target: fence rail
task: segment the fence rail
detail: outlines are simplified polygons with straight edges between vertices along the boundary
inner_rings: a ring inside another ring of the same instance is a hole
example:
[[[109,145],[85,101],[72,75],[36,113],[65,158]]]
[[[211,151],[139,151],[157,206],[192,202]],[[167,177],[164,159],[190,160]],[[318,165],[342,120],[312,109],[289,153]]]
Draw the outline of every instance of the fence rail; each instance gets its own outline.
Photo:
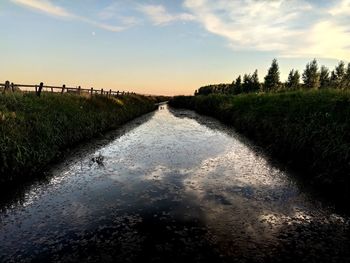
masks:
[[[43,81],[39,85],[18,84],[8,81],[4,83],[0,83],[0,91],[2,88],[2,93],[10,92],[14,92],[21,88],[27,88],[26,90],[20,90],[23,92],[35,92],[39,97],[41,94],[41,92],[50,92],[54,93],[54,92],[63,94],[64,93],[75,93],[79,95],[82,94],[98,95],[113,96],[120,96],[124,95],[135,94],[134,92],[118,91],[114,91],[111,89],[107,90],[101,89],[95,89],[92,87],[89,89],[81,88],[81,86],[75,87],[68,87],[64,84],[61,86],[52,86],[44,85]],[[29,87],[34,90],[28,90]]]

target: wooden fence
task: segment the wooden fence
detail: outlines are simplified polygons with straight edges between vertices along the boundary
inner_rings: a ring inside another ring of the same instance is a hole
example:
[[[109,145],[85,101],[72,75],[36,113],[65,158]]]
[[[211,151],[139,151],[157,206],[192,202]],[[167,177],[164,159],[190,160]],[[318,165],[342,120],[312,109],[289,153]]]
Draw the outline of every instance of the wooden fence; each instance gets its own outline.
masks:
[[[10,81],[6,81],[5,83],[0,83],[0,90],[2,90],[2,93],[19,91],[19,89],[23,92],[35,92],[37,96],[41,96],[41,92],[50,92],[54,93],[54,92],[63,94],[64,93],[72,93],[80,95],[81,94],[99,95],[110,96],[120,96],[124,95],[135,94],[134,92],[116,91],[100,89],[96,89],[92,88],[88,89],[81,88],[81,86],[75,87],[67,87],[66,85],[58,86],[46,86],[42,81],[39,85],[34,85],[20,84],[10,83]],[[26,88],[22,90],[21,88]]]

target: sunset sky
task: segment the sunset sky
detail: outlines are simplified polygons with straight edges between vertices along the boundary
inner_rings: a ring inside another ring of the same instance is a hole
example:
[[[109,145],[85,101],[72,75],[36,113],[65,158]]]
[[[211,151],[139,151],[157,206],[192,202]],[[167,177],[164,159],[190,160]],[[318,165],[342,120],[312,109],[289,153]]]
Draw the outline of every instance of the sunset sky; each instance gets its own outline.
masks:
[[[92,87],[119,90],[128,90],[141,93],[170,95],[181,94],[190,94],[199,87],[206,84],[232,82],[239,74],[250,73],[257,69],[261,82],[273,58],[277,58],[280,65],[283,81],[291,68],[303,70],[305,64],[315,57],[319,62],[333,69],[340,59],[350,61],[350,0],[321,0],[317,1],[295,0],[175,0],[171,1],[99,0],[0,0],[0,53],[1,57],[0,70],[1,82],[8,80],[18,83],[34,84],[42,81],[47,84]]]

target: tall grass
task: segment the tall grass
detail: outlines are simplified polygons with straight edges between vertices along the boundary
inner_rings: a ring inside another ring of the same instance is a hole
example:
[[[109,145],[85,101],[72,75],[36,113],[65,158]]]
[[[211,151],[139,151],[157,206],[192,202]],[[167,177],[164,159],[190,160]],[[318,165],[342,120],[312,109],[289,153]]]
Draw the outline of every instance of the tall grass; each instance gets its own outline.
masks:
[[[338,197],[346,197],[349,201],[350,195],[350,92],[335,90],[324,90],[320,91],[299,91],[282,93],[250,94],[234,96],[220,95],[198,96],[179,96],[170,101],[170,105],[192,109],[198,112],[215,117],[226,123],[233,125],[235,129],[252,139],[258,144],[262,146],[275,157],[293,166],[303,170],[307,180],[327,192]]]
[[[0,183],[6,182],[22,176],[28,176],[39,171],[67,148],[81,141],[86,140],[104,131],[115,128],[119,125],[135,117],[154,109],[155,98],[134,95],[124,96],[120,98],[109,98],[102,96],[85,97],[67,94],[61,95],[57,94],[43,93],[40,98],[31,93],[25,94],[19,93],[0,94]]]

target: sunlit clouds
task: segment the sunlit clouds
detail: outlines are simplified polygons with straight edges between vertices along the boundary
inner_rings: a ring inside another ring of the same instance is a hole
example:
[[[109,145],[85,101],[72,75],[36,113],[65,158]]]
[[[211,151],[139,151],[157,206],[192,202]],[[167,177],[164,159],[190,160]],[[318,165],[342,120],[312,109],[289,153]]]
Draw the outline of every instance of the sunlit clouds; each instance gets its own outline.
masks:
[[[266,1],[239,0],[235,1],[219,0],[220,1],[197,0],[186,0],[183,6],[195,15],[196,19],[205,29],[214,34],[219,35],[225,38],[233,49],[244,50],[273,51],[278,52],[279,56],[310,56],[327,58],[350,59],[350,55],[348,45],[350,38],[349,27],[350,1],[346,0],[340,1],[329,1],[331,6],[322,6],[316,1],[308,1],[300,0],[290,1],[286,0]]]

